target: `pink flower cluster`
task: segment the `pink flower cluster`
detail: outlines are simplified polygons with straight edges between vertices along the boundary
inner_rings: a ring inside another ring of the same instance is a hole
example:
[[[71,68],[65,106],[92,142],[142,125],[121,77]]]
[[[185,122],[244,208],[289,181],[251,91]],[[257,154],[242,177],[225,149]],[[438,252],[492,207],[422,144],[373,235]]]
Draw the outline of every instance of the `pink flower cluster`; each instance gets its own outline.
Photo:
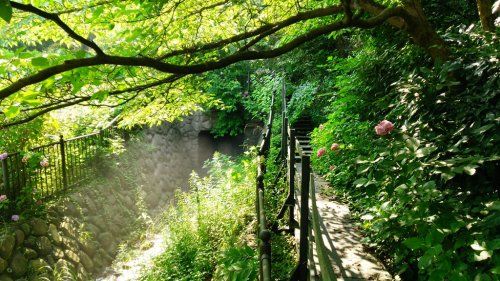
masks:
[[[392,122],[385,120],[384,120],[379,123],[379,124],[375,126],[375,130],[376,134],[381,136],[389,134],[394,128],[394,124]]]
[[[341,146],[337,143],[333,143],[330,148],[332,150],[330,151],[335,151],[339,149],[340,147]]]
[[[322,148],[318,150],[317,153],[317,157],[321,157],[326,154],[326,149],[324,148]]]
[[[8,198],[7,197],[6,195],[0,195],[0,202],[4,201]]]
[[[324,148],[320,148],[317,152],[317,157],[321,157],[326,154],[327,151],[326,148],[322,147]],[[331,151],[338,151],[340,149],[340,145],[337,143],[332,143],[331,147],[330,148]]]
[[[8,157],[8,153],[5,152],[5,153],[0,154],[0,160],[4,160],[5,159]]]
[[[11,220],[14,221],[18,221],[20,219],[19,215],[12,215]]]

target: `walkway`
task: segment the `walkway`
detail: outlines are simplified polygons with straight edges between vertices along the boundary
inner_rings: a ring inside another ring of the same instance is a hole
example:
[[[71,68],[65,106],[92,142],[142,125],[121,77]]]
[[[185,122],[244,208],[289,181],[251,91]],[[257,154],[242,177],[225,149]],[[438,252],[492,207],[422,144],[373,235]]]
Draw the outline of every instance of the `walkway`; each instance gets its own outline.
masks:
[[[366,250],[361,241],[362,237],[350,217],[350,212],[348,206],[337,201],[325,197],[321,195],[321,191],[327,189],[331,189],[328,182],[318,175],[314,174],[315,182],[316,205],[319,213],[321,231],[324,245],[335,274],[338,280],[352,281],[371,280],[389,281],[393,279],[381,262],[376,259],[373,255]],[[297,140],[301,151],[308,155],[312,154],[309,134],[312,129],[312,123],[310,119],[303,118],[295,123],[293,127],[295,130]],[[315,243],[309,243],[310,252],[309,256],[310,280],[321,280],[320,273],[319,260],[316,251]],[[296,176],[295,182],[298,188],[295,191],[297,210],[300,210],[300,185],[301,181],[300,177],[302,168],[299,155],[296,154]],[[296,228],[295,235],[298,244],[300,240],[300,231]],[[300,212],[296,211],[296,220],[300,222]],[[311,209],[312,204],[311,199],[309,199],[309,205]],[[315,235],[311,229],[310,236]]]

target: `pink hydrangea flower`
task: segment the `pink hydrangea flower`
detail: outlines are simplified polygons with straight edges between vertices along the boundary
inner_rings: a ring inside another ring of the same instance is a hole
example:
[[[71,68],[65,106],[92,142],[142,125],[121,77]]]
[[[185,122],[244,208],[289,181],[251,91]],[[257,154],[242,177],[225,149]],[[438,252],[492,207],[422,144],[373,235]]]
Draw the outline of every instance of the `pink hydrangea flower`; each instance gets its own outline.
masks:
[[[20,219],[19,215],[12,215],[11,220],[14,221],[18,221]]]
[[[47,158],[45,158],[40,162],[40,166],[44,167],[48,167],[49,166],[49,162]]]
[[[340,147],[341,146],[337,143],[333,143],[330,148],[332,151],[335,151],[339,149]]]
[[[318,150],[317,153],[317,157],[321,157],[326,153],[326,149],[324,148],[322,148]]]
[[[5,153],[0,154],[0,160],[4,160],[5,159],[8,157],[8,153],[5,152]]]
[[[391,132],[394,128],[394,124],[391,122],[386,120],[382,120],[376,127],[375,125],[375,130],[376,134],[381,136],[386,135]]]
[[[0,202],[4,201],[8,198],[7,197],[6,195],[0,195]]]

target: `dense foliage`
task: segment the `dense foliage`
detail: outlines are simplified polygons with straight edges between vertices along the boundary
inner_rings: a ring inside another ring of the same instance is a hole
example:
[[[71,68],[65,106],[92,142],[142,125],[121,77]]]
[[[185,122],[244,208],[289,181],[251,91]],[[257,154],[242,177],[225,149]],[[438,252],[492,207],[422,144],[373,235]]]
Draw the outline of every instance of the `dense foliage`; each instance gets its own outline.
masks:
[[[291,124],[304,115],[310,117],[317,126],[312,135],[314,149],[323,151],[313,158],[314,169],[332,182],[332,189],[325,192],[348,201],[365,235],[365,241],[385,262],[393,273],[407,280],[498,280],[500,272],[499,130],[499,52],[498,28],[491,24],[491,17],[499,13],[500,1],[479,0],[475,1],[362,0],[352,1],[239,1],[138,1],[25,1],[21,2],[0,0],[0,154],[23,149],[61,134],[80,134],[99,127],[104,119],[119,116],[121,126],[152,125],[175,120],[196,110],[217,111],[213,134],[217,136],[241,134],[248,120],[266,120],[272,93],[278,94],[285,87]],[[235,162],[220,156],[209,164],[212,174],[205,179],[193,178],[193,186],[198,192],[179,196],[179,203],[168,218],[172,242],[144,280],[164,280],[251,279],[256,276],[257,260],[245,227],[251,220],[255,163],[251,156]],[[277,116],[266,184],[270,186],[266,203],[274,214],[284,196],[279,170],[274,161],[278,154],[280,117]],[[273,239],[273,275],[284,280],[294,262],[287,238],[276,235]],[[73,109],[55,114],[58,121],[44,114],[77,104],[104,109],[83,111],[77,118],[62,116]],[[486,15],[481,7],[487,2]]]
[[[404,52],[381,44],[372,44],[345,61],[336,71],[337,83],[342,85],[329,107],[330,114],[327,121],[313,135],[315,149],[323,147],[329,148],[332,143],[340,143],[340,149],[314,159],[315,166],[332,181],[336,193],[346,196],[361,216],[368,243],[387,259],[395,271],[410,280],[418,277],[424,280],[472,280],[489,280],[498,278],[499,223],[498,178],[498,90],[500,85],[497,53],[500,49],[491,37],[468,30],[450,30],[447,36],[457,46],[462,46],[456,52],[460,59],[430,69],[425,67],[401,70],[402,64],[409,64],[416,55],[409,47]],[[384,136],[378,136],[373,129],[383,118],[394,122],[395,130]],[[392,82],[383,88],[375,80]],[[374,56],[372,50],[385,50],[382,55]],[[364,63],[364,68],[356,68],[357,63]],[[373,75],[376,68],[381,75]],[[350,83],[341,84],[348,79]]]
[[[365,241],[385,262],[393,272],[406,280],[497,280],[499,272],[499,196],[498,192],[499,154],[498,146],[499,126],[498,90],[500,86],[498,63],[500,47],[497,36],[473,25],[476,17],[460,16],[464,8],[473,11],[476,7],[467,5],[438,9],[433,2],[423,8],[431,11],[431,21],[438,21],[453,58],[443,63],[435,63],[419,48],[409,43],[404,35],[393,36],[390,29],[383,27],[367,32],[354,31],[324,38],[272,61],[252,64],[252,87],[245,107],[254,117],[264,120],[272,91],[279,92],[285,80],[287,89],[290,122],[294,122],[300,116],[309,115],[318,126],[312,136],[315,150],[325,148],[325,155],[313,159],[315,170],[324,175],[332,182],[333,189],[325,192],[344,198],[350,203],[366,237]],[[378,135],[373,128],[383,120],[389,120],[396,128],[385,136]]]
[[[244,158],[236,162],[221,154],[217,154],[213,159],[208,162],[209,176],[203,178],[193,175],[191,179],[191,185],[194,192],[189,194],[178,194],[177,202],[165,216],[168,232],[169,240],[166,251],[156,260],[154,269],[144,276],[142,280],[206,280],[214,278],[218,280],[254,280],[258,270],[258,266],[255,249],[248,246],[255,242],[252,234],[253,228],[248,228],[247,224],[251,222],[254,216],[253,189],[256,168],[254,155],[248,155]]]

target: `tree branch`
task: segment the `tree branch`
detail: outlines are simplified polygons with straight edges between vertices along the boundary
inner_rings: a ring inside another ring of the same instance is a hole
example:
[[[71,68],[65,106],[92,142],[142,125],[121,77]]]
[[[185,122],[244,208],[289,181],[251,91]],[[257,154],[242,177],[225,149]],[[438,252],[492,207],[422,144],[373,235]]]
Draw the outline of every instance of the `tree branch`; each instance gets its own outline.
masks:
[[[32,13],[51,21],[58,25],[62,29],[72,38],[77,41],[84,45],[89,47],[95,51],[97,55],[104,55],[104,53],[98,45],[92,41],[86,39],[80,35],[79,35],[65,23],[60,19],[57,13],[52,13],[46,12],[35,7],[29,4],[24,4],[12,1],[10,1],[12,7],[19,10]]]
[[[362,20],[358,19],[349,21],[335,22],[312,30],[307,33],[297,37],[291,41],[280,47],[274,49],[262,51],[255,51],[243,50],[215,61],[211,61],[192,65],[177,65],[163,62],[156,59],[144,57],[129,57],[102,55],[87,58],[68,60],[61,64],[44,69],[35,74],[20,79],[0,91],[0,101],[27,86],[35,84],[57,74],[83,67],[102,65],[112,65],[131,66],[148,67],[162,72],[182,75],[195,74],[222,68],[241,61],[273,58],[283,54],[292,50],[306,42],[314,39],[318,37],[344,28],[353,27],[370,28],[382,23],[389,18],[396,16],[402,11],[397,7],[395,8],[388,8],[378,15],[367,20]]]
[[[81,97],[70,101],[52,105],[43,109],[24,118],[11,122],[0,125],[0,129],[4,129],[10,127],[26,123],[31,121],[45,114],[53,111],[59,109],[78,104],[92,99],[92,96],[87,96],[85,97]],[[122,90],[113,91],[108,94],[110,96],[115,96],[121,94],[132,92],[140,93],[145,90],[165,84],[174,82],[180,79],[186,75],[172,75],[165,78],[154,82],[142,85],[137,86]],[[132,99],[127,99],[126,102],[130,101]]]
[[[53,14],[59,15],[71,13],[78,12],[86,9],[93,8],[104,5],[112,4],[114,2],[111,0],[105,0],[107,1],[103,1],[86,6],[82,7],[74,8],[61,11],[55,13]]]
[[[164,60],[179,55],[188,54],[215,49],[222,46],[233,43],[256,36],[264,34],[271,31],[277,31],[286,27],[302,21],[333,15],[342,12],[343,8],[339,5],[337,5],[305,12],[298,13],[296,15],[277,23],[264,25],[252,31],[247,32],[214,42],[208,43],[204,45],[198,46],[172,51],[157,58],[159,60]],[[275,33],[272,32],[268,34]]]

